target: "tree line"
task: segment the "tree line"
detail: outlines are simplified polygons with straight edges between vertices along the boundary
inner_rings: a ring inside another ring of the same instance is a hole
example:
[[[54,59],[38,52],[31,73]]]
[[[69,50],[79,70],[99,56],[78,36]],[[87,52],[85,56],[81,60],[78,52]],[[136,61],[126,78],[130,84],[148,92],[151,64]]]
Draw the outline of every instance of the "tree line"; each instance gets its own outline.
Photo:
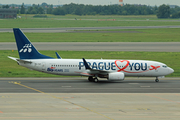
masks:
[[[115,5],[103,5],[105,6],[99,5],[89,5],[70,3],[72,4],[66,4],[62,6],[58,6],[55,8],[53,8],[53,5],[49,5],[44,3],[45,4],[39,5],[40,4],[36,5],[34,4],[26,9],[23,4],[22,6],[21,4],[21,8],[19,11],[20,14],[46,14],[63,15],[69,14],[78,15],[115,15],[148,15],[155,14],[157,9],[157,7],[145,6],[146,5],[141,6],[135,5],[130,5],[128,4],[123,6]]]
[[[95,14],[104,15],[146,15],[155,14],[155,7],[146,6],[142,6],[128,5],[128,4],[123,6],[115,5],[105,5],[103,6],[99,5],[93,6],[95,5],[91,5],[77,4],[72,3],[70,4],[66,4],[61,7],[56,8],[49,13],[49,14],[60,15],[70,14],[81,15],[97,15]]]
[[[160,6],[159,7],[157,13],[157,17],[160,18],[180,18],[180,7],[176,6],[174,7],[176,8],[170,8],[170,6],[164,4]]]
[[[17,12],[21,14],[45,14],[64,15],[68,14],[79,15],[121,15],[157,15],[158,18],[180,18],[180,7],[178,6],[173,7],[175,8],[170,8],[170,6],[164,4],[158,7],[156,6],[138,5],[133,5],[127,4],[122,6],[118,5],[89,5],[70,3],[72,4],[66,4],[62,6],[58,6],[55,8],[54,9],[53,5],[49,5],[46,3],[42,3],[41,5],[37,4],[39,5],[33,4],[32,6],[26,7],[25,6],[23,3],[20,8]],[[2,6],[2,8],[6,8],[10,6],[5,5],[7,6]]]

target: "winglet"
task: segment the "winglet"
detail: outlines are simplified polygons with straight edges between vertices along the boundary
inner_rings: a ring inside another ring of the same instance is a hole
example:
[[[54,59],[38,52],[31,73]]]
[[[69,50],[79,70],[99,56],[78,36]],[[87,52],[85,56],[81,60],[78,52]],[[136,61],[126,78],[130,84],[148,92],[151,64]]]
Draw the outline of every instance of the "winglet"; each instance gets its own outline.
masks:
[[[58,59],[62,59],[58,53],[56,52],[55,52]]]
[[[86,69],[92,69],[90,67],[84,58],[82,58]]]

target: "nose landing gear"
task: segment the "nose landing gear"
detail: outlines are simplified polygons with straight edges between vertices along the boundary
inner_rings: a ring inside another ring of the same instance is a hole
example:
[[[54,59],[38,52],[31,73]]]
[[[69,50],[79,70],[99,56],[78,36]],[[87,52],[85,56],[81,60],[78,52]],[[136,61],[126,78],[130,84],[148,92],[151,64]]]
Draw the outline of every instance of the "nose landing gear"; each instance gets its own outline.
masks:
[[[157,78],[156,76],[155,82],[159,82],[158,76]]]

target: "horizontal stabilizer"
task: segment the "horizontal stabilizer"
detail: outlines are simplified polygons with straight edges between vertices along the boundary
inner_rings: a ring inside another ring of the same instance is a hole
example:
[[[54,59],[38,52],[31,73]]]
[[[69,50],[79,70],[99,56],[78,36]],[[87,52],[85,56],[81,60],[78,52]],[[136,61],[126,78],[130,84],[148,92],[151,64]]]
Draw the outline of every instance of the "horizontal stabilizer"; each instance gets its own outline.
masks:
[[[18,58],[16,58],[8,56],[8,58],[13,59],[11,60],[17,61]]]
[[[21,59],[8,56],[8,58],[9,58],[15,61],[19,62],[32,63],[30,60],[23,60]]]

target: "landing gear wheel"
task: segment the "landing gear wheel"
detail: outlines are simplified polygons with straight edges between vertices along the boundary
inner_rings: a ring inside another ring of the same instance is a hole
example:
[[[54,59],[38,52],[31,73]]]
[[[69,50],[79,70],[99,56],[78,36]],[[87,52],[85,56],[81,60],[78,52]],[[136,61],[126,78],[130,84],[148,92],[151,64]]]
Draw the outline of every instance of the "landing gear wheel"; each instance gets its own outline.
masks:
[[[156,76],[155,82],[159,82],[159,80]]]
[[[94,80],[95,84],[96,83],[99,81],[96,77]]]
[[[89,82],[93,82],[94,81],[93,77],[90,77],[88,78]]]
[[[158,78],[157,80],[156,78],[155,82],[159,82]]]

